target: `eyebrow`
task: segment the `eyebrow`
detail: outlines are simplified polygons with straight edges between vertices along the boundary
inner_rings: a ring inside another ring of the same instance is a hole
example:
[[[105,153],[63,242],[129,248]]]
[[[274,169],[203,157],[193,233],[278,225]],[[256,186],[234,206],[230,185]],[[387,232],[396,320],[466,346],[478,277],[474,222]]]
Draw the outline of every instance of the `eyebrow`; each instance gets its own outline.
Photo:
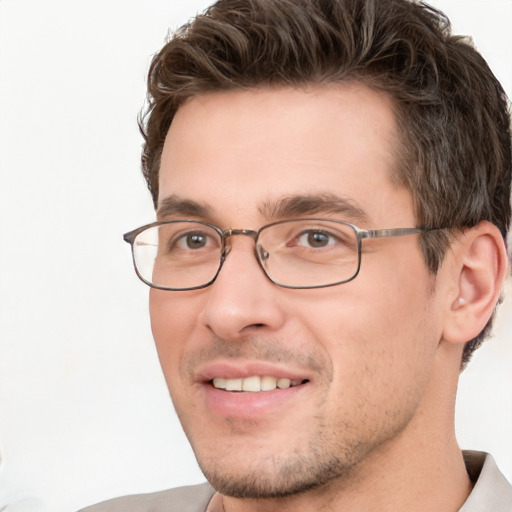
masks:
[[[268,220],[292,218],[302,216],[319,215],[339,215],[343,217],[343,220],[349,220],[359,222],[368,222],[369,218],[365,211],[349,198],[333,194],[326,193],[324,194],[300,195],[288,196],[280,199],[276,202],[272,201],[265,202],[259,210]]]
[[[368,222],[369,218],[365,211],[349,198],[333,194],[326,193],[322,194],[291,195],[275,200],[264,201],[258,209],[265,218],[270,221],[316,215],[340,215],[342,219],[357,222]],[[206,203],[201,203],[188,199],[181,198],[176,195],[171,195],[160,201],[156,214],[158,220],[163,220],[174,217],[212,219],[213,215],[213,208]]]
[[[192,200],[182,199],[175,195],[171,195],[161,200],[158,206],[156,214],[157,219],[161,220],[170,217],[178,217],[187,218],[191,217],[196,218],[206,218],[211,216],[211,208],[206,204],[198,203]]]

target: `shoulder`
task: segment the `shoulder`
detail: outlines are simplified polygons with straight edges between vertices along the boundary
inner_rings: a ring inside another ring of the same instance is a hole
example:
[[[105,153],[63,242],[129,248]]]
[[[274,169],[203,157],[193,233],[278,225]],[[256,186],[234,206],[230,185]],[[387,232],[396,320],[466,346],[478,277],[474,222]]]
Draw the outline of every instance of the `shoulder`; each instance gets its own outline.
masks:
[[[208,504],[215,491],[210,485],[204,484],[182,487],[172,489],[148,494],[140,494],[121,497],[109,500],[83,509],[78,512],[205,512]]]

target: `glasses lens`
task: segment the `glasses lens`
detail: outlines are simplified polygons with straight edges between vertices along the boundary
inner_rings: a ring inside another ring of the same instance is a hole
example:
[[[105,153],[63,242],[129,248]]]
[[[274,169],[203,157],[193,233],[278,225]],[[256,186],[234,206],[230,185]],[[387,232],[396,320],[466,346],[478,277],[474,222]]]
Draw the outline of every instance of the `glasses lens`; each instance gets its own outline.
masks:
[[[357,234],[350,225],[334,221],[314,219],[316,220],[305,220],[287,221],[269,226],[261,231],[258,241],[258,253],[262,264],[270,278],[278,284],[285,286],[305,288],[323,286],[344,282],[353,278],[357,273],[359,265],[359,255]]]
[[[133,245],[133,252],[136,269],[141,278],[149,284],[159,287],[179,290],[190,288],[200,287],[210,282],[215,276],[218,270],[221,256],[221,239],[218,233],[210,227],[202,223],[177,221],[171,222],[148,228],[136,236]]]

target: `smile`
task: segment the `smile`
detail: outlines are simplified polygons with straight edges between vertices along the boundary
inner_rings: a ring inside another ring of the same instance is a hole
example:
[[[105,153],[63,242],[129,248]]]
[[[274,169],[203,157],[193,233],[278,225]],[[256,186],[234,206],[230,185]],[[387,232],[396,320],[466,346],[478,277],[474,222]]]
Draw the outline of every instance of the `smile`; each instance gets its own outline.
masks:
[[[227,378],[217,377],[212,379],[211,382],[214,388],[228,391],[249,392],[255,393],[259,392],[272,391],[276,389],[286,389],[297,386],[308,381],[306,380],[291,380],[287,378],[280,378],[272,376],[252,376],[244,378]]]

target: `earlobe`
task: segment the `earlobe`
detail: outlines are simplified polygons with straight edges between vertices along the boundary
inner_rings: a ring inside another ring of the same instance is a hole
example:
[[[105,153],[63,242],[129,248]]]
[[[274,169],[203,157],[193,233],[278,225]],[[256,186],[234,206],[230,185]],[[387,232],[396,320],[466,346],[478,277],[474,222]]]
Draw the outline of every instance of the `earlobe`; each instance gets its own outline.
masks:
[[[455,262],[453,269],[456,286],[456,297],[449,300],[451,304],[444,330],[444,339],[452,343],[465,343],[478,335],[484,328],[498,302],[507,267],[507,256],[503,238],[497,227],[483,220],[476,226],[465,231],[455,244],[454,254]]]

